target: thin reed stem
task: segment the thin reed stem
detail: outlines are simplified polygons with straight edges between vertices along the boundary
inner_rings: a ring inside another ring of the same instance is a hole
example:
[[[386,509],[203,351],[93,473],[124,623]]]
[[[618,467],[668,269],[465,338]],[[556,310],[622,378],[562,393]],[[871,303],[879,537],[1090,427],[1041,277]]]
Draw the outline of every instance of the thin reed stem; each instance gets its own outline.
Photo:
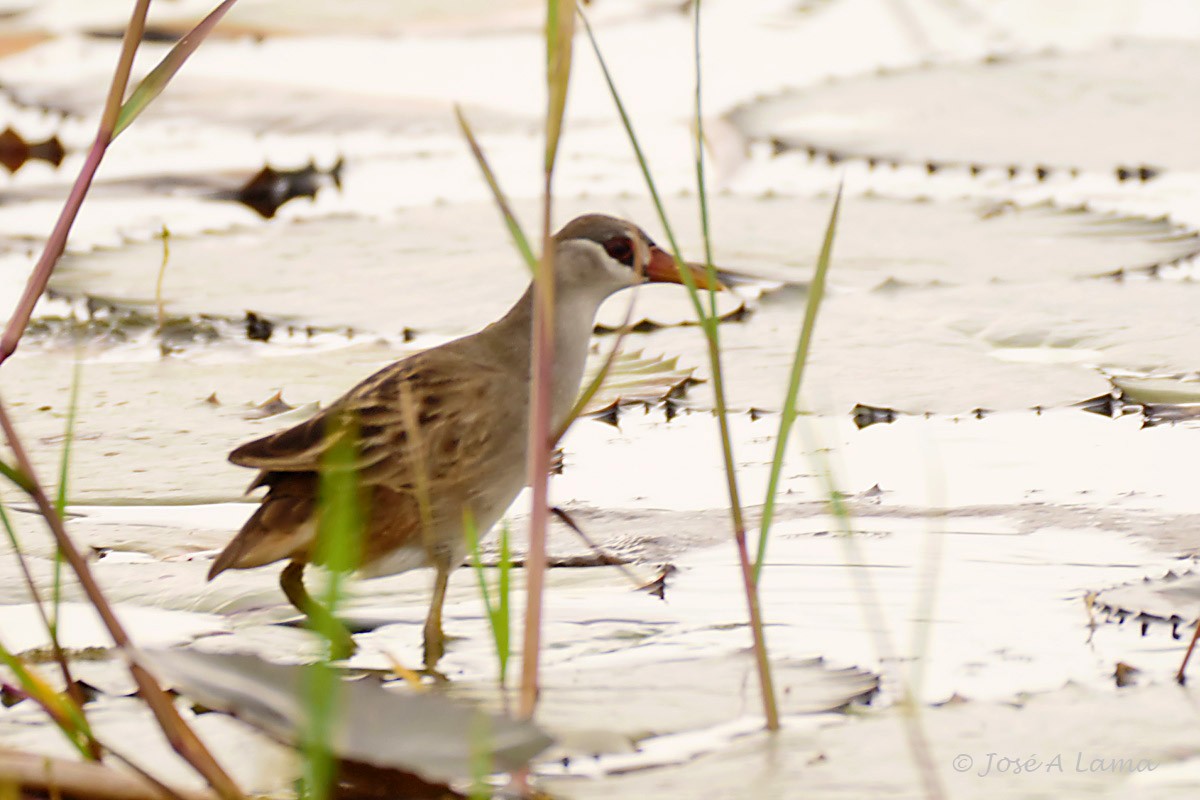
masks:
[[[70,230],[111,140],[128,82],[136,50],[144,34],[145,22],[150,0],[137,0],[122,41],[122,45],[95,139],[36,265],[0,339],[0,365],[14,353],[28,324],[35,306],[46,286],[53,270],[64,250]]]
[[[546,532],[549,514],[548,481],[551,464],[550,425],[553,352],[553,280],[554,256],[551,235],[551,208],[552,170],[547,170],[544,183],[542,260],[535,281],[535,299],[530,422],[529,431],[529,484],[533,488],[528,551],[525,564],[527,597],[522,655],[522,675],[517,710],[521,718],[532,718],[536,706],[539,689],[539,667],[542,609],[546,564]]]
[[[62,520],[42,488],[4,405],[0,400],[0,429],[4,434],[15,457],[17,469],[28,483],[32,499],[54,535],[57,544],[75,573],[85,593],[116,645],[128,660],[130,672],[143,699],[150,708],[174,750],[198,772],[224,800],[241,800],[243,793],[217,762],[203,743],[179,715],[170,696],[165,693],[152,676],[139,662],[136,649],[108,603],[91,573],[86,561],[68,536]]]
[[[779,718],[763,627],[760,604],[746,537],[746,529],[736,474],[736,464],[729,425],[719,341],[717,332],[718,318],[706,312],[690,270],[682,269],[681,274],[698,321],[706,339],[714,398],[715,413],[718,422],[734,540],[741,568],[766,726],[768,730],[778,730]],[[652,200],[676,261],[682,264],[684,259],[651,174],[648,163],[587,18],[580,9],[579,14],[647,185]],[[718,285],[710,256],[706,265],[711,285]]]
[[[537,260],[526,236],[481,147],[467,119],[460,106],[456,104],[454,110],[461,131],[475,160],[481,171],[515,246],[532,273],[536,273]]]
[[[225,0],[182,38],[163,60],[135,89],[127,102],[123,103],[136,51],[144,35],[146,18],[150,0],[137,0],[123,37],[121,48],[95,138],[22,294],[0,338],[0,365],[14,353],[54,269],[65,249],[69,233],[108,147],[116,136],[159,94],[182,65],[208,35],[236,0]]]
[[[0,523],[5,529],[17,560],[22,577],[42,623],[46,629],[51,645],[53,657],[60,670],[68,696],[78,707],[83,717],[84,697],[70,670],[69,663],[58,638],[56,624],[52,622],[45,608],[44,601],[33,577],[11,520],[0,503]],[[101,760],[101,750],[88,728],[88,756],[93,760]]]
[[[548,481],[551,464],[551,396],[554,356],[554,249],[552,235],[553,176],[563,127],[571,66],[574,25],[574,0],[547,0],[546,44],[547,108],[546,116],[542,218],[542,254],[539,268],[535,274],[533,336],[531,363],[531,402],[528,447],[528,473],[532,496],[528,555],[526,561],[527,596],[522,654],[522,676],[517,708],[519,717],[532,718],[538,698],[542,610],[546,563],[546,532],[549,514]]]
[[[761,518],[754,576],[756,581],[760,578],[765,559],[787,444],[791,431],[799,412],[798,399],[815,329],[816,319],[823,300],[841,202],[842,186],[839,185],[826,228],[822,245],[809,289],[804,319],[794,355],[779,423]]]
[[[914,695],[910,684],[899,669],[899,658],[888,629],[881,600],[867,571],[850,565],[867,563],[865,556],[858,544],[850,522],[850,512],[837,488],[830,464],[823,456],[825,452],[810,430],[806,448],[820,460],[821,472],[830,513],[838,525],[840,535],[839,539],[845,551],[845,560],[863,619],[864,628],[873,635],[877,656],[882,666],[897,665],[893,677],[899,687],[899,705],[902,711],[902,723],[905,728],[905,739],[927,797],[931,800],[944,800],[947,795],[933,757],[932,749],[920,721],[918,698]]]

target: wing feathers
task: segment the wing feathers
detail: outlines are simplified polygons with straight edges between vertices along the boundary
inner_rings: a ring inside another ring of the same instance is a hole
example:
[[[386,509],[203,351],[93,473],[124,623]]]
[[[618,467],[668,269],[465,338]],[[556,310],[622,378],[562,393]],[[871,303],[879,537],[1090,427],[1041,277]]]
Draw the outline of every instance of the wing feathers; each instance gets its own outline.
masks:
[[[237,447],[229,457],[231,463],[267,472],[319,472],[322,458],[335,440],[327,434],[331,422],[344,415],[352,418],[358,429],[358,456],[355,464],[365,485],[383,485],[399,491],[410,490],[415,483],[416,462],[422,462],[432,481],[444,479],[455,470],[465,478],[474,477],[469,461],[472,456],[481,457],[494,427],[488,418],[510,401],[514,388],[497,369],[441,350],[424,352],[388,367],[363,381],[324,411],[299,425]],[[411,440],[425,451],[424,459],[413,458],[403,397],[414,403],[419,434]],[[251,488],[270,484],[270,477],[264,474]]]

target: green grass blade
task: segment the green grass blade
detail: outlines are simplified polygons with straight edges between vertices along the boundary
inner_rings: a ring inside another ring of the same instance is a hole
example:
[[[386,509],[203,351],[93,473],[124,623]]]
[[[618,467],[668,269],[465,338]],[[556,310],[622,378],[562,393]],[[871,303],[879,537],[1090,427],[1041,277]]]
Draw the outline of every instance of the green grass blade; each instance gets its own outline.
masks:
[[[163,246],[162,258],[156,281],[155,290],[156,320],[156,333],[161,335],[165,325],[166,318],[163,294],[163,289],[165,274],[170,258],[170,231],[165,222],[162,226],[160,238]]]
[[[237,0],[225,0],[190,31],[182,37],[163,59],[133,90],[120,108],[111,138],[115,139],[124,129],[128,127],[163,90],[183,65],[215,27]]]
[[[67,503],[71,456],[78,409],[79,394],[81,379],[81,363],[77,360],[74,366],[62,452],[60,461],[58,486],[55,501],[55,510],[60,518],[64,517]],[[61,601],[63,554],[60,548],[56,548],[54,565],[49,635],[57,643],[58,625],[58,617]]]
[[[872,635],[878,661],[884,665],[901,663],[882,609],[883,605],[869,572],[852,566],[868,563],[866,556],[860,547],[852,526],[851,513],[837,484],[828,454],[810,426],[801,425],[805,447],[817,460],[830,512],[836,522],[845,562],[862,617],[864,629]],[[906,742],[924,790],[924,796],[936,800],[946,799],[947,795],[933,755],[930,743],[920,718],[921,704],[901,671],[897,667],[898,696]]]
[[[673,254],[678,262],[683,263],[681,251],[666,213],[664,204],[655,184],[647,159],[634,130],[632,122],[621,98],[588,19],[580,10],[579,15],[624,129],[629,140],[652,201]],[[706,335],[710,335],[709,315],[705,311],[699,299],[698,289],[689,270],[679,270],[698,318]]]
[[[82,711],[69,696],[60,694],[52,689],[42,678],[28,668],[21,659],[0,644],[0,661],[12,672],[24,692],[45,710],[47,714],[67,739],[80,753],[85,760],[92,760],[94,755],[90,748],[90,743],[93,739],[90,727]]]
[[[464,509],[464,533],[467,539],[471,566],[476,576],[485,610],[494,639],[498,641],[496,629],[497,615],[497,609],[491,597],[491,593],[487,585],[485,568],[482,561],[482,551],[474,518],[469,509]]]
[[[491,726],[487,716],[477,712],[472,718],[470,734],[470,761],[472,777],[469,800],[489,800],[496,796],[488,780],[493,770]]]
[[[19,557],[23,556],[23,551],[14,527],[5,509],[2,501],[0,501],[0,525],[5,529],[10,545]]]
[[[502,689],[506,684],[508,663],[510,655],[509,576],[511,561],[509,550],[509,531],[506,525],[502,528],[500,536],[500,552],[499,577],[495,600],[487,583],[478,531],[474,518],[469,509],[464,509],[464,530],[467,540],[471,566],[477,580],[496,651],[498,671],[498,683]]]
[[[716,287],[719,283],[713,261],[704,154],[704,145],[705,141],[702,108],[702,84],[700,22],[701,0],[694,0],[694,18],[693,22],[695,87],[694,97],[695,163],[700,218],[704,249],[704,262],[709,286],[710,316],[715,319],[717,315]],[[717,328],[714,324],[714,335],[719,335]]]
[[[34,578],[30,570],[14,526],[0,499],[0,525],[4,528],[31,599],[50,639],[54,659],[60,669],[68,697],[74,707],[79,709],[82,718],[84,701],[83,694],[73,678],[68,661],[57,635],[57,628],[46,609]],[[87,757],[99,760],[100,749],[88,730],[86,745],[88,750]]]
[[[55,509],[60,517],[64,516],[67,502],[70,471],[70,466],[78,408],[81,379],[81,363],[77,360],[74,366],[68,404],[66,425],[59,467],[58,486],[55,501]]]
[[[26,493],[32,493],[33,489],[33,485],[30,479],[22,472],[18,468],[11,466],[0,460],[0,474],[7,478]]]
[[[334,616],[342,598],[345,578],[359,564],[364,517],[355,466],[357,446],[357,426],[351,421],[337,421],[326,434],[332,441],[321,465],[319,495],[318,559],[328,568],[329,577],[321,600],[330,613],[312,621],[315,629],[329,640],[331,655],[337,648],[337,641],[344,634]],[[330,743],[341,707],[341,680],[327,658],[311,666],[306,678],[307,726],[303,733],[304,751],[304,795],[309,800],[326,800],[334,794],[335,760]]]
[[[553,170],[561,140],[571,68],[575,22],[574,8],[576,0],[548,0],[546,30],[547,60],[548,102],[546,119],[545,170],[549,175]]]
[[[766,555],[770,527],[772,522],[787,441],[798,413],[797,404],[805,368],[810,350],[817,317],[824,295],[841,202],[842,190],[840,184],[834,201],[808,295],[805,314],[789,377],[784,403],[782,408],[762,514],[760,531],[754,569],[755,581],[759,579]]]
[[[767,653],[758,595],[746,541],[746,531],[739,490],[726,402],[718,330],[718,318],[707,313],[700,298],[698,287],[687,269],[680,271],[699,324],[707,342],[715,409],[720,432],[721,446],[730,503],[731,520],[744,584],[767,730],[777,730],[779,726],[778,711]],[[685,263],[651,174],[648,164],[589,22],[580,9],[579,14],[618,113],[628,137],[675,258],[679,263]],[[716,272],[709,266],[710,275]]]
[[[330,743],[339,707],[340,680],[337,673],[327,661],[320,661],[308,666],[305,682],[307,714],[306,729],[303,733],[303,764],[301,796],[307,800],[325,800],[333,796],[333,783],[336,766]]]
[[[460,128],[492,194],[495,203],[500,211],[513,242],[532,273],[536,271],[537,259],[528,240],[499,183],[460,106],[455,104],[455,113]]]
[[[506,523],[502,523],[499,542],[500,548],[496,642],[500,671],[499,681],[502,688],[506,683],[507,669],[511,654],[511,577],[512,563],[510,543],[511,539],[511,532]]]

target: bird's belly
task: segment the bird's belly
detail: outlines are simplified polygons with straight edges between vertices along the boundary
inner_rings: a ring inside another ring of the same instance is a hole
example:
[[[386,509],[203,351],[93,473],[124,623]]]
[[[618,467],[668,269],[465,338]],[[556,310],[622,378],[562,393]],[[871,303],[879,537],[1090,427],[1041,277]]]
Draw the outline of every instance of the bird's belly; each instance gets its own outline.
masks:
[[[421,567],[429,566],[430,562],[424,546],[405,546],[392,550],[368,563],[363,565],[359,571],[359,575],[364,578],[373,578],[397,574]]]
[[[468,550],[461,503],[450,507],[434,508],[434,515],[441,523],[435,523],[431,544],[440,556],[447,558],[453,569],[461,564]],[[361,566],[358,572],[361,577],[370,578],[392,575],[418,568],[434,565],[424,541],[418,540],[381,553]],[[490,491],[475,497],[471,504],[477,537],[482,540],[511,504],[524,485],[524,480],[513,479],[502,485],[492,487]]]

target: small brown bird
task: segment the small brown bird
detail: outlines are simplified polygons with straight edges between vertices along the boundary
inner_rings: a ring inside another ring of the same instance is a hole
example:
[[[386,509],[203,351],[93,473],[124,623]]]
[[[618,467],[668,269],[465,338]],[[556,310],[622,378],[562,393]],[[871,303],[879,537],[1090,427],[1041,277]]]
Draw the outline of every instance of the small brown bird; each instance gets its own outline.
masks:
[[[464,516],[468,511],[481,538],[502,515],[526,483],[533,300],[533,284],[503,317],[480,331],[401,360],[368,377],[320,413],[299,425],[238,447],[229,457],[234,464],[260,470],[249,490],[264,486],[268,491],[260,506],[213,563],[208,580],[231,568],[246,569],[289,559],[280,577],[281,588],[292,604],[314,621],[333,622],[329,612],[309,597],[302,580],[305,564],[320,563],[317,550],[318,476],[322,461],[340,430],[358,429],[355,469],[365,507],[360,573],[368,578],[430,565],[436,572],[430,608],[424,629],[424,663],[431,671],[445,650],[441,616],[449,575],[465,556]],[[634,225],[595,213],[572,220],[555,235],[554,343],[551,428],[557,430],[565,421],[579,392],[596,312],[611,294],[646,281],[682,283],[679,265]],[[687,264],[698,286],[707,287],[705,272]],[[347,655],[354,647],[347,632],[339,651]]]

